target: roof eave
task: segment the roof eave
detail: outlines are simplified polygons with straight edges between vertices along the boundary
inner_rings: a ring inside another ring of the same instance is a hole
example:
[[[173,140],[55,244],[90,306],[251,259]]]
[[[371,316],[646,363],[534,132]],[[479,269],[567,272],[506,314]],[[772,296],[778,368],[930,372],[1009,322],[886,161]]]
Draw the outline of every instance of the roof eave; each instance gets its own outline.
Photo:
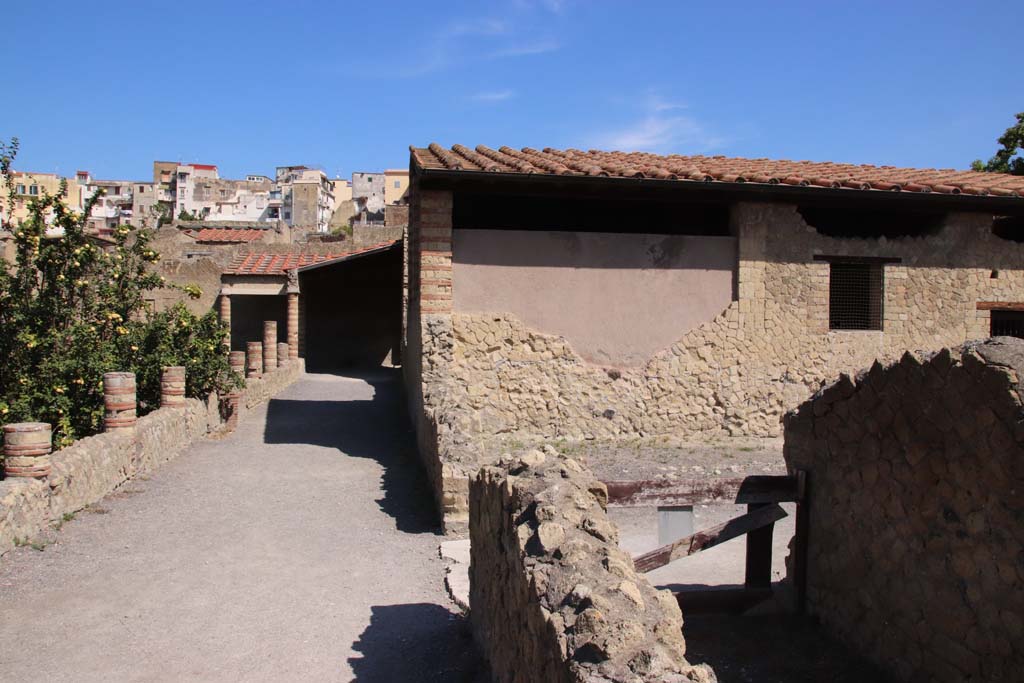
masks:
[[[369,255],[380,253],[394,248],[400,243],[397,241],[390,244],[365,250],[352,254],[337,257],[332,259],[310,264],[303,266],[299,266],[296,270],[301,273],[327,266],[333,265]]]
[[[501,181],[552,186],[650,188],[677,191],[683,193],[702,193],[719,196],[724,199],[757,199],[763,201],[785,201],[803,203],[827,202],[862,203],[900,203],[922,209],[932,208],[948,211],[989,211],[1002,215],[1024,215],[1024,198],[984,195],[913,192],[870,189],[833,188],[747,182],[705,181],[621,177],[615,176],[558,175],[554,174],[456,170],[427,168],[415,162],[413,167],[417,176],[431,189],[453,189],[457,186],[494,184]]]

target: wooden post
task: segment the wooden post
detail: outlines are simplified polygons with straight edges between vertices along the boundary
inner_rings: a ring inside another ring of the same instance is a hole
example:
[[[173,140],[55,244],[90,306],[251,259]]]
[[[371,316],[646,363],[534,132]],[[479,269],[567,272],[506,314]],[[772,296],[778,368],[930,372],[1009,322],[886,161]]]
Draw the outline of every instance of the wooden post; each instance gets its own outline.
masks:
[[[799,498],[796,506],[793,567],[794,573],[793,579],[796,598],[796,609],[798,614],[806,613],[807,576],[809,529],[809,498],[807,494],[808,480],[807,472],[799,469],[796,473],[798,481]]]
[[[770,588],[771,582],[772,542],[774,524],[770,524],[748,532],[746,540],[747,548],[746,553],[745,586],[752,589]],[[753,513],[771,503],[753,503],[748,505],[748,513]]]
[[[51,472],[50,456],[52,445],[52,434],[51,425],[44,423],[15,423],[3,426],[4,442],[4,470],[6,478],[46,478]]]

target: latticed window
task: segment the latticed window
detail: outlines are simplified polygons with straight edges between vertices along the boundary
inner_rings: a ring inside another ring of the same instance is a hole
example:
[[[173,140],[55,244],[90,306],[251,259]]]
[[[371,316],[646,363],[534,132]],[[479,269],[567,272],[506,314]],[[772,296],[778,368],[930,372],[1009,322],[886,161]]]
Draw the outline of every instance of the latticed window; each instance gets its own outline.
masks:
[[[837,260],[830,262],[829,300],[829,327],[833,330],[881,330],[883,316],[884,267],[882,263],[849,262]]]
[[[990,336],[1008,336],[1024,338],[1024,311],[1004,310],[992,310],[990,320]]]

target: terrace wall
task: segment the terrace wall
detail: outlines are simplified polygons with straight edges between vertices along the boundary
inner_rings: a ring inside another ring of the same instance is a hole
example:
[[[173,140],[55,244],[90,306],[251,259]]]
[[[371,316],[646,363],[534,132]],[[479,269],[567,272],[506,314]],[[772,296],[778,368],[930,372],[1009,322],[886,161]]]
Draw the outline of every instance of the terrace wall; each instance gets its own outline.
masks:
[[[878,364],[854,379],[845,376],[785,417],[785,455],[789,467],[808,471],[809,529],[807,579],[807,609],[851,646],[890,670],[898,680],[991,681],[1016,679],[1024,666],[1024,503],[1019,492],[1024,478],[1024,411],[1021,403],[1024,374],[1024,341],[1001,337],[922,359],[910,354],[889,367]]]

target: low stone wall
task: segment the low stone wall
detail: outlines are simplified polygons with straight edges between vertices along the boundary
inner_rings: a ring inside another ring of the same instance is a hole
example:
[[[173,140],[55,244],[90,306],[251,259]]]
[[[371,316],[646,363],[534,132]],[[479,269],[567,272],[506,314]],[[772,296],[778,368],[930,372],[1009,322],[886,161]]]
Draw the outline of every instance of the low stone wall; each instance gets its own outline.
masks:
[[[1021,401],[1024,376],[1024,340],[998,338],[921,358],[909,354],[887,368],[879,364],[854,379],[844,376],[785,417],[785,455],[789,468],[807,470],[810,511],[807,608],[851,647],[886,667],[898,680],[973,681],[1016,680],[1024,666],[1024,579],[1024,412]]]
[[[618,548],[618,531],[606,516],[607,489],[588,471],[549,447],[518,458],[503,458],[499,466],[483,468],[470,485],[471,583],[470,595],[471,616],[475,637],[491,668],[493,680],[505,682],[568,682],[715,681],[714,673],[704,666],[693,667],[686,661],[680,609],[671,592],[655,590],[644,577],[635,573],[630,556]]]
[[[149,472],[181,454],[191,443],[207,434],[223,428],[221,406],[213,395],[207,400],[187,399],[182,407],[158,409],[138,419],[134,429],[112,431],[81,439],[51,455],[52,471],[46,479],[11,478],[0,480],[0,556],[19,544],[32,540],[63,517],[98,501],[130,479]],[[243,413],[274,395],[295,380],[303,371],[302,361],[293,361],[260,379],[250,378],[241,393],[239,408]]]
[[[290,359],[287,364],[279,367],[275,370],[258,377],[251,377],[246,380],[246,385],[242,392],[239,404],[243,409],[243,414],[248,410],[266,401],[298,378],[304,372],[305,362],[303,358]]]

